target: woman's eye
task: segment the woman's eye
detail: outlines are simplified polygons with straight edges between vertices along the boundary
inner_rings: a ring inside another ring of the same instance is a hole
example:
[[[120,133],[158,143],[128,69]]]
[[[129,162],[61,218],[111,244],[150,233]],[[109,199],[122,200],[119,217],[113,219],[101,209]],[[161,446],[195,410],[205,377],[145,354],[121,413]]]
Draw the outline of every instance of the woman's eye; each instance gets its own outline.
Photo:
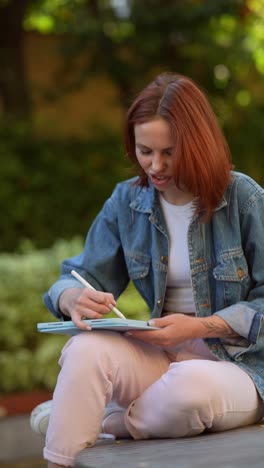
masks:
[[[140,153],[143,155],[150,155],[151,154],[151,150],[140,150]]]

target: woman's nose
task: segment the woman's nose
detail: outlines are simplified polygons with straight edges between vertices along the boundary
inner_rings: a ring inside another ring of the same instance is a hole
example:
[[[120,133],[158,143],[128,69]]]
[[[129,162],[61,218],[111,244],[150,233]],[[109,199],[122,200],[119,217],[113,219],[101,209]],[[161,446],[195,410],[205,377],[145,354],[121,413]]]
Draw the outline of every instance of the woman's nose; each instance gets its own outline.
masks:
[[[156,172],[160,171],[164,166],[164,160],[160,154],[154,154],[152,160],[152,169]]]

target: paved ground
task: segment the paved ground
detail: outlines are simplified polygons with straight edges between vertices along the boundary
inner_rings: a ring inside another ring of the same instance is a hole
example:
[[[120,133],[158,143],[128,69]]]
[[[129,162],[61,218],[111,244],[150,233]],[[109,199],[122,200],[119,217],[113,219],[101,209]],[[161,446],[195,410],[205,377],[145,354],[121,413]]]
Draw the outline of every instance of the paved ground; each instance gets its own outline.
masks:
[[[42,468],[46,467],[46,463],[42,460],[42,451],[44,443],[44,439],[40,436],[32,431],[29,424],[29,414],[6,417],[0,420],[0,464],[1,468]]]
[[[43,462],[41,459],[37,459],[33,458],[35,459],[25,459],[17,461],[12,461],[5,463],[6,462],[2,463],[1,461],[1,468],[47,468],[47,463]]]
[[[107,465],[101,463],[105,448],[100,447],[100,453],[94,451],[83,451],[83,458],[84,462],[76,465],[81,467],[88,466],[123,466],[139,466],[177,466],[183,468],[200,468],[205,466],[217,468],[249,468],[263,468],[263,445],[264,425],[264,420],[262,424],[229,432],[194,438],[190,446],[190,439],[185,440],[173,441],[173,451],[172,464],[159,464],[158,455],[162,455],[162,443],[158,442],[159,446],[155,456],[156,462],[146,463],[146,457],[153,456],[153,447],[149,450],[144,449],[144,464],[142,460],[137,464],[135,459],[128,457],[128,447],[124,446],[125,442],[116,447],[110,447],[111,451],[118,449],[118,456],[114,463],[109,464],[109,453],[107,453]],[[13,416],[0,419],[0,468],[46,468],[47,464],[42,457],[42,451],[45,439],[32,431],[29,424],[29,414]],[[140,448],[140,444],[130,443],[135,458]],[[180,455],[180,450],[184,451],[181,458],[175,465],[175,451],[177,443],[177,460]],[[210,440],[209,450],[204,450],[203,443]],[[96,455],[96,463],[87,463],[93,455]],[[130,461],[130,465],[121,458],[125,448],[125,459]],[[189,463],[191,454],[198,461],[194,464],[193,460]],[[207,457],[212,456],[214,461],[205,460],[205,453]],[[156,448],[157,441],[148,441],[149,446],[154,443]],[[168,461],[168,450],[163,459]],[[214,462],[218,453],[218,465]],[[141,445],[145,445],[147,441],[141,441]],[[199,448],[199,453],[194,452]],[[110,460],[114,461],[113,455]]]
[[[88,449],[83,450],[76,459],[76,468],[160,468],[264,468],[263,453],[263,442],[264,430],[262,425],[254,425],[243,428],[217,433],[206,433],[192,437],[173,439],[145,440],[121,440],[114,442],[107,442]]]

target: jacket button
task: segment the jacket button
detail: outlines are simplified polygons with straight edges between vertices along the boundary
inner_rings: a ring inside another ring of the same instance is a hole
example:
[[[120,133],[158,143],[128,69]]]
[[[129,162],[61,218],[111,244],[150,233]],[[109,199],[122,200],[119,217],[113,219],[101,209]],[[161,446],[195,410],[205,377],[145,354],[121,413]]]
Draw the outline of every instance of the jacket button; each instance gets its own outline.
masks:
[[[245,277],[245,273],[243,269],[240,267],[238,267],[237,271],[237,275],[239,279],[241,279]]]
[[[157,304],[159,307],[162,303],[162,300],[160,298],[157,302]]]
[[[197,264],[201,264],[205,262],[205,259],[203,258],[197,258],[194,263]]]
[[[168,262],[168,257],[166,256],[161,256],[161,262],[165,264],[169,263]]]

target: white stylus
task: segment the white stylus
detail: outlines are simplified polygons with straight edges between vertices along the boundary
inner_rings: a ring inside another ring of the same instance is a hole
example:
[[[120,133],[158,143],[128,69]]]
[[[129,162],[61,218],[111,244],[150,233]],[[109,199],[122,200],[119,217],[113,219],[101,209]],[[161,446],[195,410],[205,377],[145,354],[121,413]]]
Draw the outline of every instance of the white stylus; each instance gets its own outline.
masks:
[[[90,284],[81,276],[74,270],[72,270],[71,273],[74,277],[82,283],[85,287],[95,290],[95,288]],[[123,319],[127,319],[126,318],[116,307],[112,306],[111,308],[114,313],[118,316]]]

